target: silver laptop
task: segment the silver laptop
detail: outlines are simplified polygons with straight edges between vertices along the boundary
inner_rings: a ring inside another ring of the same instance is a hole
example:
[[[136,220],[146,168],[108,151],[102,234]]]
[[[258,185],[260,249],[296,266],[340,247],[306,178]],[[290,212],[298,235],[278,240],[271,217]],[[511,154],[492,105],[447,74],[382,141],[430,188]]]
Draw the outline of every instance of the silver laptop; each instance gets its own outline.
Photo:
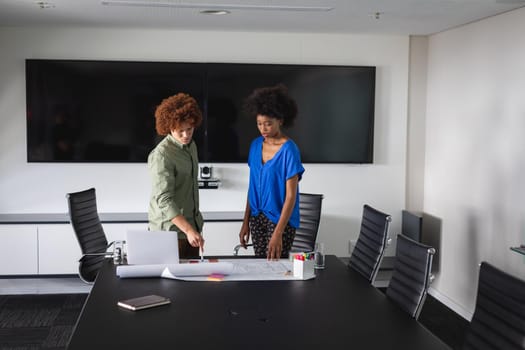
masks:
[[[127,247],[127,256],[128,264],[138,265],[153,264],[174,264],[179,263],[178,239],[177,232],[171,231],[159,231],[137,230],[128,230],[126,243]]]

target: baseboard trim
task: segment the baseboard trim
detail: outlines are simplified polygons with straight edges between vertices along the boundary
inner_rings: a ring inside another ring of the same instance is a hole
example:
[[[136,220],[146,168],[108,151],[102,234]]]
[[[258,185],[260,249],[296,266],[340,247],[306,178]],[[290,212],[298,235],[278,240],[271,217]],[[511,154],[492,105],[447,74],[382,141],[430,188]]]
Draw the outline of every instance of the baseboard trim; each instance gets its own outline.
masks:
[[[429,294],[460,316],[469,322],[472,319],[473,313],[457,303],[453,300],[431,287],[428,290],[428,294]]]

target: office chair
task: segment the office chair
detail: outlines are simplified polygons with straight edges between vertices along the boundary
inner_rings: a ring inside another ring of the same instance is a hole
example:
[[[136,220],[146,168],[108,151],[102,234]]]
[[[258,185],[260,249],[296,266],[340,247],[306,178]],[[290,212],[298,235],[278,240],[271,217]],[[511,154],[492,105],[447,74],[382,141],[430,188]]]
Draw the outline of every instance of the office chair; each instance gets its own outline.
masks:
[[[375,208],[365,204],[363,207],[363,212],[359,237],[354,248],[349,262],[349,266],[361,274],[372,284],[376,276],[385,250],[389,242],[388,235],[389,224],[391,221],[391,216],[375,209]]]
[[[105,233],[101,224],[97,209],[95,188],[90,189],[78,192],[70,193],[66,195],[68,203],[69,217],[74,231],[81,249],[82,255],[79,261],[79,275],[82,280],[87,283],[93,283],[99,270],[102,265],[105,258],[114,256],[112,252],[106,251],[113,243],[108,244]]]
[[[493,349],[504,349],[508,350],[525,349],[525,282],[500,270],[486,262],[482,262],[480,267],[477,298],[473,317],[465,339],[464,349],[474,349],[478,350]]]
[[[317,237],[321,214],[323,195],[321,194],[299,193],[300,224],[296,231],[295,237],[290,252],[310,252],[314,251],[314,247]],[[239,244],[234,247],[234,255],[237,256],[241,245]],[[252,246],[252,244],[248,244],[247,246]]]
[[[432,259],[435,252],[434,248],[415,241],[401,234],[397,236],[396,258],[391,279],[386,292],[386,295],[414,318],[418,318],[426,298],[428,288],[431,282],[431,275]]]

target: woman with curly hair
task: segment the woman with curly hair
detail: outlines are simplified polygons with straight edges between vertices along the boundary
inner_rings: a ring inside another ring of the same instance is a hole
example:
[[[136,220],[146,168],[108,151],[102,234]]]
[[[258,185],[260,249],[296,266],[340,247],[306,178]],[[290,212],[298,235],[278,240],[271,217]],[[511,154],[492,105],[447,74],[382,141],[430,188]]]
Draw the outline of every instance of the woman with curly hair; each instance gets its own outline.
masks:
[[[150,230],[173,231],[178,231],[180,258],[186,258],[199,257],[199,249],[203,249],[204,240],[201,234],[203,225],[203,218],[199,208],[198,175],[198,157],[196,145],[192,138],[194,130],[202,123],[202,113],[195,99],[188,94],[180,93],[163,100],[157,107],[155,112],[156,130],[159,135],[165,136],[150,153],[148,159],[148,165],[152,181],[152,190],[150,200],[148,216]]]
[[[274,260],[287,257],[295,236],[296,229],[299,225],[299,195],[298,184],[304,171],[298,146],[289,137],[285,135],[282,129],[291,125],[297,114],[297,106],[284,85],[280,85],[256,89],[245,101],[245,108],[249,115],[255,118],[261,136],[252,141],[249,152],[248,161],[250,172],[248,195],[243,223],[239,235],[241,244],[245,249],[251,235],[256,256]]]

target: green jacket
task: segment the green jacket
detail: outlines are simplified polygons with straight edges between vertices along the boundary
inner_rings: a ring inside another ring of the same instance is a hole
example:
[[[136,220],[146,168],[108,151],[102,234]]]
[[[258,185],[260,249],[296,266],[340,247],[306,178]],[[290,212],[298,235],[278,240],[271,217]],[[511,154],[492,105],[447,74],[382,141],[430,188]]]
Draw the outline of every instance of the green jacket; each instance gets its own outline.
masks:
[[[176,226],[171,221],[175,216],[182,215],[198,232],[202,232],[203,218],[199,208],[198,175],[198,157],[196,144],[193,140],[187,145],[182,145],[172,135],[168,135],[149,153],[148,163],[152,184],[152,188],[148,213],[149,225],[149,230],[178,231],[178,238],[186,238],[185,234]]]

